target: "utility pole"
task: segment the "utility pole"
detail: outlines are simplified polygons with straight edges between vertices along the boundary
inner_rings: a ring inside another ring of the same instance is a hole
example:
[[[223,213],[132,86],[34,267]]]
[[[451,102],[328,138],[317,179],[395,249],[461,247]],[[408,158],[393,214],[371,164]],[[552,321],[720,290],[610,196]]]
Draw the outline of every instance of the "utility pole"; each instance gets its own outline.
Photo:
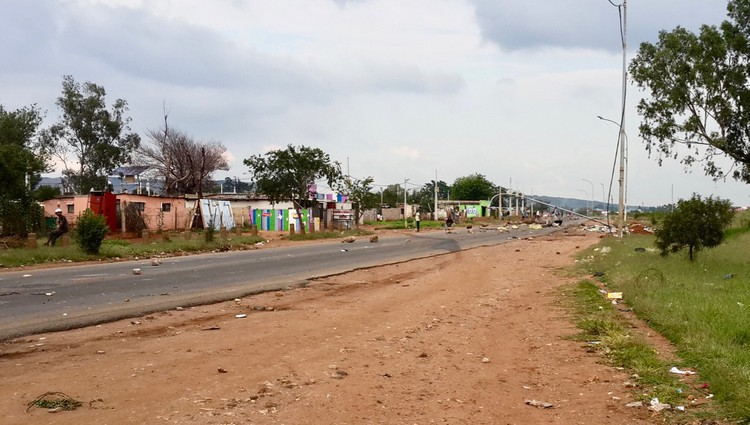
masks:
[[[437,174],[437,170],[435,170],[435,174],[434,195],[434,216],[433,218],[436,222],[438,219],[438,185]]]
[[[627,140],[625,132],[625,110],[626,104],[627,82],[626,54],[627,50],[627,0],[623,0],[621,21],[622,23],[621,35],[622,41],[622,97],[619,139],[620,156],[619,161],[619,187],[618,218],[619,236],[623,238],[624,232],[624,220],[626,207],[624,203],[625,183],[625,144]]]
[[[404,202],[403,206],[404,216],[404,223],[405,229],[408,227],[407,224],[406,205],[407,207],[407,189],[406,185],[409,179],[405,179],[404,182]]]

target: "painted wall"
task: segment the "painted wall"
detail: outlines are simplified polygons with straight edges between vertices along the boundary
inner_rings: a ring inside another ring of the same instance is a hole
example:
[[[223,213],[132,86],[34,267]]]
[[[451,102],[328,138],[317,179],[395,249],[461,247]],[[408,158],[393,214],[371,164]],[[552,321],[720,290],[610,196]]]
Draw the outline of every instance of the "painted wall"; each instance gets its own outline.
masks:
[[[250,214],[250,218],[252,222],[259,230],[266,231],[289,231],[289,224],[294,222],[297,232],[300,228],[300,219],[297,215],[295,210],[291,209],[251,209]],[[309,229],[309,218],[312,214],[312,210],[308,209],[301,210],[302,220],[306,229]]]

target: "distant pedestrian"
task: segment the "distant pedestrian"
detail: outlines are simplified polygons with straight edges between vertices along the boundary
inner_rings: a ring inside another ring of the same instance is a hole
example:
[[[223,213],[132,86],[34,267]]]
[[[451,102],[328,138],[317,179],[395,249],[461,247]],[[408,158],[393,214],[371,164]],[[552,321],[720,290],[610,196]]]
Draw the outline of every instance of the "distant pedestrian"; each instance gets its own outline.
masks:
[[[57,239],[63,235],[63,234],[68,233],[69,228],[67,219],[62,213],[62,209],[58,208],[54,211],[57,217],[57,228],[51,231],[48,239],[46,245],[50,246],[54,246]]]
[[[421,219],[420,212],[417,210],[414,217],[415,220],[416,230],[418,233],[420,230],[420,221]]]

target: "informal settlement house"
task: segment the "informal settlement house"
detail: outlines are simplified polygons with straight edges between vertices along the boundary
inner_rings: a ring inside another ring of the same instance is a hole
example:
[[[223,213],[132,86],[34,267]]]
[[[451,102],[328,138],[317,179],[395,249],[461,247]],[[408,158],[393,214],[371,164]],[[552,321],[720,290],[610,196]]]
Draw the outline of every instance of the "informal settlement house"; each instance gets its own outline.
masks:
[[[123,173],[115,179],[108,191],[92,191],[88,194],[63,196],[43,202],[44,217],[53,217],[55,209],[60,208],[73,228],[78,218],[86,208],[104,216],[111,233],[127,232],[122,210],[127,206],[136,207],[148,231],[175,231],[210,225],[217,229],[221,227],[231,228],[255,225],[259,230],[278,231],[289,231],[291,223],[299,230],[302,224],[309,230],[311,224],[317,229],[351,226],[351,204],[346,202],[346,196],[335,194],[317,194],[317,199],[312,208],[300,211],[302,216],[298,218],[292,202],[271,203],[266,196],[252,193],[228,193],[206,194],[202,200],[193,195],[174,197],[153,194],[159,182],[132,177]],[[119,189],[119,193],[114,193],[113,189]]]

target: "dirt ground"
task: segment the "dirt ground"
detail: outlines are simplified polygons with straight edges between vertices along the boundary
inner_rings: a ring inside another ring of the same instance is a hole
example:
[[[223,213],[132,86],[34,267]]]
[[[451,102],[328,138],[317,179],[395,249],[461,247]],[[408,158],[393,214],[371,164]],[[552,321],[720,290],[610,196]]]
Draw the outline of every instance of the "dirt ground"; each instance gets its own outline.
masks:
[[[626,372],[604,365],[599,354],[588,352],[582,343],[566,338],[576,333],[568,312],[559,305],[561,286],[573,281],[557,271],[573,263],[573,254],[599,241],[596,234],[573,230],[545,236],[318,279],[303,288],[268,293],[213,305],[175,310],[77,330],[31,336],[0,344],[0,421],[4,424],[536,424],[649,424],[663,421],[644,408],[624,407],[632,398]],[[55,412],[26,405],[48,391],[61,392],[84,403],[76,410]],[[550,402],[550,408],[533,405]]]

